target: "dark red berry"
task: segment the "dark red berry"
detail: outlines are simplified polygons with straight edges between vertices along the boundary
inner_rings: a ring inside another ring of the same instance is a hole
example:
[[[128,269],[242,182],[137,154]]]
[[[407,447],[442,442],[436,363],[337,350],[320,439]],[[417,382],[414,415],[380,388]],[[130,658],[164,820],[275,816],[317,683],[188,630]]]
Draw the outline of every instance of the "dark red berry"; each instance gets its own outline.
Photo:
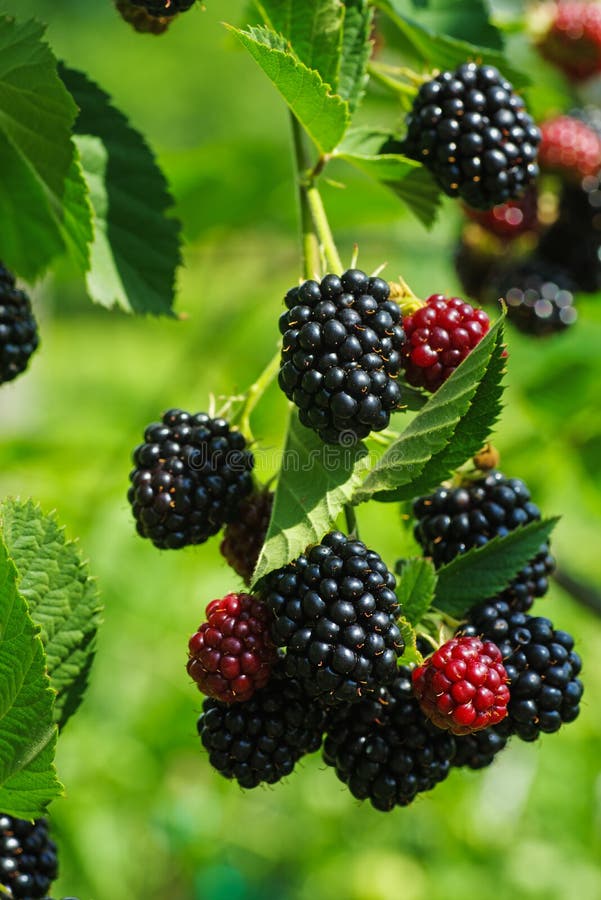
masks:
[[[574,2],[574,0],[565,0],[550,6],[550,23],[538,45],[542,55],[566,74],[571,80],[578,81],[587,79],[601,71],[601,6],[595,2]]]
[[[502,662],[501,652],[494,643],[473,637],[458,637],[446,642],[420,666],[413,670],[412,679],[414,692],[424,713],[437,727],[460,735],[473,733],[498,724],[507,714],[507,704],[509,700],[508,677]]]
[[[601,168],[601,137],[588,125],[579,119],[566,115],[562,115],[547,121],[541,125],[542,140],[539,151],[540,169],[558,172],[572,177],[578,181],[587,176],[596,176]]]
[[[466,206],[465,211],[468,216],[489,232],[505,241],[510,241],[531,231],[535,231],[539,228],[538,211],[538,193],[535,186],[530,186],[522,197],[505,203],[494,206],[491,210],[476,210]]]
[[[266,489],[252,494],[245,499],[241,504],[234,519],[225,527],[223,539],[220,546],[220,551],[231,567],[249,584],[256,566],[265,538],[270,520],[274,494]]]
[[[438,389],[489,330],[490,322],[488,315],[482,310],[476,309],[460,298],[449,298],[436,294],[428,298],[425,305],[410,315],[404,317],[403,324],[407,339],[402,355],[402,359],[407,381],[412,385],[433,392]]]
[[[258,690],[267,684],[277,657],[277,651],[269,635],[269,614],[264,604],[251,595],[231,593],[222,599],[212,601],[206,608],[207,619],[190,639],[188,647],[190,656],[186,670],[204,694],[227,703],[246,701]]]

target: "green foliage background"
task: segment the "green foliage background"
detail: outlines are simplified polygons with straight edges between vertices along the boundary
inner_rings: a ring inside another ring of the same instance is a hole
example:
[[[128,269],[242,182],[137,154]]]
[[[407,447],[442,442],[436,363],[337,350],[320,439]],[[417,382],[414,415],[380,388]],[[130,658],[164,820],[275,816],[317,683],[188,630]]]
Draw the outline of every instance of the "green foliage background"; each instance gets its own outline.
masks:
[[[70,537],[79,536],[107,606],[88,697],[58,743],[57,766],[68,797],[53,804],[52,815],[61,849],[62,879],[54,894],[75,894],[82,900],[350,900],[458,900],[463,897],[597,900],[601,894],[601,719],[601,622],[554,586],[539,610],[575,634],[584,659],[585,700],[579,721],[532,746],[517,743],[485,773],[460,772],[409,808],[384,815],[356,802],[317,757],[307,760],[285,785],[244,793],[209,770],[194,730],[202,699],[185,674],[186,640],[202,619],[206,602],[240,586],[218,554],[218,542],[185,551],[160,553],[136,536],[125,497],[130,453],[145,425],[169,406],[206,409],[210,393],[229,394],[251,383],[275,350],[280,299],[299,274],[295,205],[286,111],[274,90],[219,22],[246,25],[242,2],[207,0],[207,11],[192,10],[161,39],[137,35],[120,20],[109,2],[2,0],[0,8],[49,21],[49,37],[57,54],[103,86],[156,150],[174,189],[187,240],[177,308],[182,321],[137,319],[91,307],[75,274],[64,265],[33,290],[44,343],[27,376],[2,389],[0,495],[33,496],[47,512],[55,507]],[[558,557],[571,572],[591,582],[600,581],[601,441],[599,346],[601,339],[601,296],[580,303],[580,322],[568,334],[534,343],[509,330],[509,386],[496,438],[505,472],[525,478],[546,515],[564,515],[552,537]],[[418,293],[459,290],[450,259],[458,222],[455,208],[447,202],[438,226],[428,235],[388,192],[356,174],[347,190],[323,190],[346,263],[357,240],[361,265],[369,270],[388,260],[387,275],[402,274]],[[416,548],[395,507],[371,505],[358,509],[362,534],[391,564]],[[258,474],[264,481],[277,469],[284,401],[272,388],[254,420],[259,441]],[[540,63],[533,101],[546,110],[558,92]]]

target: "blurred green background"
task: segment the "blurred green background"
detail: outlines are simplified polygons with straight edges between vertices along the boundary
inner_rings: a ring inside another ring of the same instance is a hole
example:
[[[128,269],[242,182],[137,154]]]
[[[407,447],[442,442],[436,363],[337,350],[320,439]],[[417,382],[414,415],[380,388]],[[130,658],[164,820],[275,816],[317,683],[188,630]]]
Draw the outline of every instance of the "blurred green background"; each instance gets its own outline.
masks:
[[[210,396],[239,392],[253,381],[275,350],[281,296],[299,276],[295,202],[285,108],[258,68],[238,50],[219,22],[244,22],[244,5],[234,0],[207,0],[206,12],[194,8],[161,39],[134,34],[108,2],[5,0],[0,8],[49,22],[49,40],[59,56],[98,81],[156,149],[174,190],[187,241],[177,304],[182,321],[135,319],[91,307],[79,282],[64,264],[33,290],[44,342],[27,375],[2,389],[0,495],[34,496],[48,510],[56,509],[71,538],[77,536],[99,582],[107,611],[87,700],[60,740],[56,764],[68,795],[51,808],[63,869],[54,897],[71,894],[85,900],[436,900],[528,898],[598,900],[601,896],[601,621],[555,586],[538,608],[575,635],[584,660],[585,699],[578,722],[532,745],[515,744],[487,772],[459,772],[408,808],[385,815],[355,801],[318,756],[305,760],[285,784],[245,793],[210,770],[194,728],[202,699],[185,674],[186,640],[202,619],[206,603],[241,585],[219,556],[217,539],[199,548],[163,553],[136,537],[125,497],[132,450],[146,425],[173,404],[196,411],[207,408]],[[564,515],[553,539],[557,556],[571,573],[593,584],[600,579],[601,298],[581,299],[579,323],[565,334],[539,343],[509,332],[508,392],[496,437],[505,473],[525,478],[544,513]],[[438,226],[429,234],[385,191],[354,175],[345,189],[325,188],[325,198],[346,263],[357,240],[361,265],[369,271],[385,261],[389,278],[402,273],[418,294],[459,290],[450,259],[458,225],[457,210],[447,202]],[[390,562],[413,549],[395,508],[360,508],[361,535]],[[273,389],[254,418],[261,479],[272,474],[285,406]],[[539,111],[563,100],[557,81],[541,65],[532,99]],[[371,120],[390,122],[390,107],[374,101]]]

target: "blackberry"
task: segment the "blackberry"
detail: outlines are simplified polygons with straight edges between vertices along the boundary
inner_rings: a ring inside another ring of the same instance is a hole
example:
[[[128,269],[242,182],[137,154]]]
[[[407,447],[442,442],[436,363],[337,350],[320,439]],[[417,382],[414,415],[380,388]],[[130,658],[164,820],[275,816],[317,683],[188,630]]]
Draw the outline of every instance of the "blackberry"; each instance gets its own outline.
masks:
[[[493,641],[499,647],[509,679],[510,698],[507,721],[512,733],[526,741],[535,741],[541,732],[550,733],[557,731],[563,723],[571,722],[578,716],[583,687],[578,677],[581,669],[581,659],[573,649],[574,640],[567,632],[555,630],[551,620],[514,611],[503,600],[479,605],[470,611],[467,624],[460,629],[461,634],[474,636]]]
[[[476,733],[460,736],[456,736],[456,753],[452,762],[452,767],[467,767],[475,770],[487,767],[492,764],[497,755],[505,748],[511,735],[511,724],[505,719],[497,725],[488,727]]]
[[[231,705],[210,698],[204,701],[203,712],[198,721],[198,731],[203,745],[208,752],[211,765],[226,778],[234,779],[244,788],[252,788],[262,783],[274,783],[291,773],[297,761],[303,756],[320,748],[325,724],[325,712],[307,698],[297,683],[284,675],[280,667],[275,670],[268,684],[247,701]]]
[[[570,80],[578,81],[585,80],[601,72],[601,7],[596,2],[579,2],[579,0],[562,0],[549,6],[551,15],[538,46],[543,57],[563,71]]]
[[[488,331],[491,324],[487,313],[470,305],[460,298],[447,298],[437,293],[428,298],[425,305],[403,319],[403,325],[407,338],[402,355],[402,362],[408,383],[416,387],[422,387],[431,392],[436,391],[447,379]]]
[[[30,358],[38,346],[39,342],[36,319],[33,314],[29,297],[24,291],[16,288],[14,277],[0,264],[0,384],[11,381],[27,368]]]
[[[134,5],[142,8],[151,16],[162,18],[171,18],[182,12],[189,10],[194,4],[196,0],[129,0]]]
[[[351,269],[340,276],[328,274],[319,282],[310,280],[290,290],[284,299],[288,310],[281,315],[279,324],[283,339],[279,384],[284,393],[299,409],[299,417],[302,424],[315,430],[325,442],[349,445],[368,436],[371,431],[380,431],[388,426],[391,412],[399,407],[402,392],[396,380],[401,364],[400,353],[404,340],[399,306],[390,298],[390,286],[380,278],[369,277],[362,271]]]
[[[45,897],[51,884],[58,877],[58,863],[55,843],[50,839],[47,820],[43,818],[30,822],[4,814],[0,818],[0,883],[10,889],[13,899],[25,898],[32,900]]]
[[[259,557],[268,529],[273,503],[274,493],[268,490],[262,490],[252,494],[242,501],[239,507],[235,518],[226,526],[220,548],[221,554],[235,571],[249,585]]]
[[[469,481],[456,488],[439,487],[435,492],[414,501],[413,510],[416,518],[415,537],[437,568],[472,548],[484,546],[492,537],[506,535],[515,528],[541,518],[540,509],[530,500],[530,493],[524,482],[515,478],[506,478],[501,472],[493,470],[485,476]],[[555,567],[548,543],[543,543],[535,557],[518,574],[499,598],[507,601],[513,609],[524,611],[530,608],[535,598],[544,596],[548,589],[548,577]]]
[[[502,269],[490,290],[491,297],[502,298],[506,301],[508,318],[520,331],[537,336],[543,336],[563,331],[577,320],[577,313],[574,303],[574,293],[576,286],[569,272],[540,258],[534,256]]]
[[[441,187],[450,196],[460,196],[471,208],[488,209],[519,196],[527,186],[535,180],[539,172],[536,160],[540,134],[521,97],[514,93],[512,85],[494,67],[471,62],[460,65],[455,71],[445,71],[421,86],[408,119],[404,150],[407,155],[422,162],[431,171]]]
[[[392,682],[397,670],[397,658],[404,651],[404,643],[396,623],[399,607],[395,593],[395,578],[377,553],[367,549],[362,542],[350,539],[339,532],[331,532],[302,556],[283,568],[268,575],[263,586],[263,598],[274,617],[271,632],[276,645],[287,648],[284,663],[286,675],[298,679],[309,696],[317,698],[325,705],[355,701]]]
[[[504,243],[512,241],[528,232],[537,231],[539,227],[538,214],[538,194],[535,184],[526,189],[522,197],[494,206],[489,210],[477,210],[464,207],[467,216],[493,235],[501,239]]]
[[[151,15],[141,6],[135,5],[134,0],[115,0],[115,5],[123,20],[131,25],[135,31],[141,33],[159,35],[165,33],[173,19],[164,17],[158,17]]]
[[[267,684],[278,654],[268,635],[268,614],[265,605],[250,595],[232,593],[221,599],[209,603],[206,610],[207,621],[203,623],[189,641],[189,660],[186,669],[203,693],[227,703],[247,701],[256,691]]]
[[[506,717],[509,695],[507,684],[507,674],[502,664],[500,650],[490,641],[482,642],[478,637],[460,636],[447,641],[412,672],[413,690],[426,717],[441,730],[448,730],[457,735],[470,734],[498,724]]]
[[[393,683],[387,688],[381,688],[375,697],[362,700],[356,704],[333,711],[329,720],[325,737],[323,754],[326,764],[335,768],[338,778],[346,784],[353,795],[360,800],[368,799],[375,808],[382,811],[389,811],[395,806],[406,806],[420,793],[431,789],[446,778],[449,773],[455,751],[455,738],[447,732],[439,730],[425,717],[412,693],[410,669],[400,665]]]
[[[594,293],[601,289],[601,172],[595,176],[589,176],[583,179],[579,185],[564,184],[560,197],[558,220],[541,236],[537,252],[539,256],[549,263],[562,267],[570,274],[579,291]]]
[[[545,122],[541,125],[542,138],[539,153],[540,169],[558,172],[564,176],[571,177],[579,180],[590,175],[595,176],[601,168],[601,138],[592,127],[582,120],[566,115],[562,115]]]
[[[156,547],[173,549],[204,542],[235,516],[241,502],[252,490],[253,454],[246,449],[245,437],[239,432],[232,430],[224,418],[212,418],[204,413],[190,414],[179,409],[171,409],[165,413],[160,423],[152,423],[145,430],[145,442],[135,449],[133,456],[136,467],[130,474],[131,485],[128,494],[140,536],[151,539]]]

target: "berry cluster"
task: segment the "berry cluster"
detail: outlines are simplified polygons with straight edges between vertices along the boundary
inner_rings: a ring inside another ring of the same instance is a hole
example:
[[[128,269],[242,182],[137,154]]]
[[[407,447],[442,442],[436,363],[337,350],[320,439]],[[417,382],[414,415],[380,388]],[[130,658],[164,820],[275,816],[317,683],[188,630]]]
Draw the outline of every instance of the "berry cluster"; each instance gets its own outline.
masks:
[[[538,44],[541,54],[574,81],[585,80],[601,72],[601,8],[597,3],[578,0],[562,0],[552,4],[548,24]]]
[[[16,288],[14,277],[0,263],[0,384],[12,380],[26,369],[30,359],[39,344],[36,320],[32,312],[29,296],[23,291]]]
[[[301,422],[316,431],[325,442],[351,444],[368,436],[371,431],[380,431],[388,427],[391,412],[398,408],[402,392],[396,380],[401,364],[400,354],[404,341],[400,308],[390,299],[390,288],[386,281],[351,268],[341,276],[328,274],[319,282],[310,280],[288,291],[285,300],[287,311],[280,317],[280,329],[283,339],[279,384],[285,395],[297,405]]]
[[[266,536],[271,515],[274,494],[268,490],[262,490],[254,493],[244,499],[238,508],[236,516],[224,529],[224,536],[220,546],[221,553],[231,567],[249,585],[254,571]]]
[[[449,298],[436,294],[428,298],[425,305],[403,319],[403,326],[407,340],[402,352],[402,361],[408,383],[417,387],[422,387],[432,392],[438,389],[489,330],[490,322],[488,315],[482,310],[476,309],[459,298]]]
[[[50,839],[47,820],[42,818],[31,822],[3,814],[0,817],[0,883],[10,889],[11,896],[16,899],[33,900],[46,897],[51,884],[58,877],[58,866],[55,842]]]
[[[235,515],[241,502],[252,490],[251,472],[254,464],[252,453],[246,449],[246,441],[240,432],[231,430],[227,420],[200,413],[192,415],[179,409],[172,409],[165,413],[161,422],[149,425],[145,431],[145,441],[135,449],[133,457],[136,468],[130,474],[131,486],[128,493],[139,535],[151,539],[156,547],[176,549],[187,545],[203,543]]]
[[[513,92],[513,87],[494,67],[465,63],[452,72],[447,70],[421,86],[408,119],[407,135],[403,147],[407,155],[420,161],[430,169],[444,191],[451,196],[459,196],[470,206],[480,209],[487,209],[516,197],[538,176],[537,154],[540,132],[527,112],[522,98]]]
[[[502,270],[499,279],[494,281],[492,290],[497,297],[501,297],[506,301],[508,318],[522,332],[539,336],[552,334],[565,329],[577,320],[577,311],[574,305],[574,293],[576,286],[568,271],[560,267],[532,257]]]
[[[473,547],[480,547],[496,536],[504,536],[517,527],[541,519],[540,509],[530,500],[530,493],[524,482],[516,478],[506,478],[500,471],[492,471],[485,476],[468,481],[458,488],[439,487],[434,493],[417,499],[414,503],[413,510],[416,517],[415,536],[427,555],[432,556],[435,566],[439,567]],[[515,578],[501,596],[514,610],[526,611],[531,607],[535,598],[544,596],[548,589],[548,577],[555,567],[548,544],[544,543],[531,561]]]

